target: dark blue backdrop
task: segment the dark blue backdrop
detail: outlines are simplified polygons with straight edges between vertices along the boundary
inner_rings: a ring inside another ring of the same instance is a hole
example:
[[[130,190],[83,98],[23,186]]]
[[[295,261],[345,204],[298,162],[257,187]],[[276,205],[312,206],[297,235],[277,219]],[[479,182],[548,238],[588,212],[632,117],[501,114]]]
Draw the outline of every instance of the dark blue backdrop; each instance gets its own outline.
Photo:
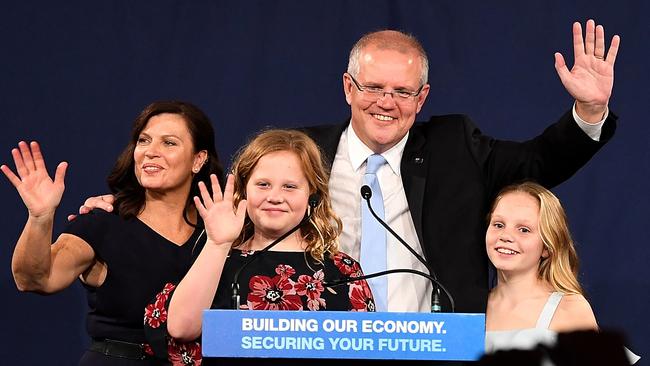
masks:
[[[65,193],[56,222],[57,233],[65,223],[65,214],[75,211],[86,196],[107,192],[104,178],[126,141],[133,118],[149,101],[174,98],[192,101],[204,109],[215,122],[220,153],[225,162],[250,133],[266,125],[293,126],[344,121],[350,112],[343,97],[341,75],[346,67],[349,48],[366,31],[389,27],[412,32],[421,40],[431,59],[431,93],[420,118],[439,113],[469,113],[488,135],[517,140],[535,135],[573,104],[554,72],[553,53],[560,50],[572,65],[571,23],[592,17],[606,26],[608,41],[614,31],[622,36],[611,109],[621,116],[617,136],[576,176],[555,190],[566,205],[582,261],[581,276],[601,327],[623,329],[632,349],[650,358],[649,317],[644,309],[650,304],[650,279],[648,239],[643,228],[648,228],[650,129],[647,119],[650,79],[647,72],[650,4],[643,1],[567,0],[511,1],[268,1],[113,1],[97,2],[79,1],[51,2],[18,1],[4,2],[0,25],[0,124],[0,162],[10,163],[10,149],[21,139],[40,140],[50,167],[62,160],[70,162]],[[3,302],[0,363],[74,365],[87,341],[84,328],[85,296],[79,284],[50,297],[17,293],[10,272],[10,257],[27,215],[15,190],[6,181],[0,184],[0,197],[4,207],[1,223],[4,245],[0,246],[0,283]]]

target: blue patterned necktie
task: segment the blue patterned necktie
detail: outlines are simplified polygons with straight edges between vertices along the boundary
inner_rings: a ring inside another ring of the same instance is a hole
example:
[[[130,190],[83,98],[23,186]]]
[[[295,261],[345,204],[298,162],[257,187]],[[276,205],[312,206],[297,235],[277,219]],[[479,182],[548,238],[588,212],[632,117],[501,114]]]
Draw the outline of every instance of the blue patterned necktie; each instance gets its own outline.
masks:
[[[361,239],[360,262],[365,275],[387,270],[387,258],[386,235],[385,229],[372,215],[367,206],[366,200],[362,198],[361,200],[362,228]],[[364,183],[370,187],[372,191],[370,202],[375,213],[384,221],[384,205],[382,193],[376,173],[380,167],[386,163],[385,159],[382,155],[374,154],[367,158],[366,172],[364,176]],[[387,300],[388,284],[386,275],[368,280],[373,294],[377,311],[387,311]]]

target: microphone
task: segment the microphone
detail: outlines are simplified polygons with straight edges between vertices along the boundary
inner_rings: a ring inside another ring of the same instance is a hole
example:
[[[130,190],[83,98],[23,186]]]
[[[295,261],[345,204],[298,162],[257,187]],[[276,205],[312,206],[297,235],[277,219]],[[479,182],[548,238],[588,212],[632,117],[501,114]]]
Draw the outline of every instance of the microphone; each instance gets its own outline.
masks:
[[[452,312],[454,312],[454,301],[451,295],[438,280],[434,270],[422,256],[421,256],[409,245],[388,225],[376,214],[371,205],[370,200],[372,196],[372,189],[367,185],[363,185],[360,190],[362,198],[366,201],[370,212],[377,221],[389,232],[425,266],[430,273],[430,276],[427,275],[423,276],[430,279],[434,285],[434,290],[432,294],[432,312],[439,312],[443,309],[440,303],[440,288],[444,291],[450,303]],[[410,273],[414,273],[413,270],[404,270],[404,272]],[[419,271],[415,271],[423,275],[425,273]],[[380,273],[387,272],[389,271],[377,272]]]
[[[308,199],[308,204],[311,210],[315,209],[318,205],[320,202],[320,194],[316,193],[314,193],[310,195]]]
[[[245,268],[253,262],[263,253],[269,250],[290,235],[299,229],[303,225],[310,220],[314,210],[320,202],[320,195],[317,193],[312,193],[308,199],[308,210],[304,217],[298,224],[265,247],[261,250],[251,255],[250,260],[243,265],[235,272],[233,280],[231,284],[231,302],[232,308],[236,310],[239,309],[240,300],[239,289],[240,289],[238,281],[240,275],[244,268]]]
[[[424,277],[428,279],[438,288],[444,291],[449,300],[452,311],[454,313],[455,305],[453,298],[448,291],[437,279],[432,276],[421,271],[410,269],[402,268],[400,269],[393,269],[374,273],[357,277],[349,277],[332,281],[331,282],[327,281],[322,282],[323,286],[330,288],[356,281],[365,280],[381,276],[397,273],[409,273],[418,275]],[[439,312],[439,310],[434,312]]]

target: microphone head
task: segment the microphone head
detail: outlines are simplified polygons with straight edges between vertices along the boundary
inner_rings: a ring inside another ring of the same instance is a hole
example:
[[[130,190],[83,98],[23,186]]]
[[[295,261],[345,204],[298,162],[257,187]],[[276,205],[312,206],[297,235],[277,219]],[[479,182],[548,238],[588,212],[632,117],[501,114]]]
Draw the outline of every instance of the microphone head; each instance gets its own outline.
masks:
[[[370,199],[372,195],[372,191],[370,187],[367,185],[363,185],[360,190],[362,198],[366,199],[364,200],[368,200]]]
[[[314,193],[310,195],[308,199],[308,205],[313,209],[315,209],[317,205],[321,202],[320,201],[321,198],[319,193]]]

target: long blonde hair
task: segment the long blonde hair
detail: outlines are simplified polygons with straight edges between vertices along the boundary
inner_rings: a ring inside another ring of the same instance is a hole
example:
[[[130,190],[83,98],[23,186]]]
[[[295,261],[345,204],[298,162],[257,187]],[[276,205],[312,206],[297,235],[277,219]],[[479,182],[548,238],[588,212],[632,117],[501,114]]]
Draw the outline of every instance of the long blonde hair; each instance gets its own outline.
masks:
[[[540,235],[544,246],[548,253],[547,258],[541,258],[538,269],[538,277],[552,285],[556,291],[566,293],[583,294],[583,290],[577,278],[579,263],[573,240],[569,231],[567,218],[564,210],[558,198],[549,190],[534,182],[525,182],[505,187],[500,191],[495,200],[488,216],[489,221],[499,201],[507,194],[514,192],[520,192],[525,193],[536,199],[539,204],[539,221]]]
[[[234,198],[233,202],[235,207],[246,196],[246,186],[255,167],[260,159],[267,154],[280,151],[288,151],[296,154],[300,162],[304,174],[308,181],[310,194],[317,193],[320,197],[320,202],[315,208],[308,224],[301,228],[300,232],[306,245],[305,251],[315,260],[320,261],[324,260],[324,253],[336,254],[338,250],[338,239],[342,229],[341,220],[335,215],[331,206],[328,185],[329,178],[319,149],[315,142],[304,133],[296,130],[284,129],[270,129],[259,134],[237,153],[233,166],[232,173],[235,179]],[[254,227],[250,218],[246,217],[244,227],[240,235],[235,241],[233,246],[241,245],[253,235]]]

